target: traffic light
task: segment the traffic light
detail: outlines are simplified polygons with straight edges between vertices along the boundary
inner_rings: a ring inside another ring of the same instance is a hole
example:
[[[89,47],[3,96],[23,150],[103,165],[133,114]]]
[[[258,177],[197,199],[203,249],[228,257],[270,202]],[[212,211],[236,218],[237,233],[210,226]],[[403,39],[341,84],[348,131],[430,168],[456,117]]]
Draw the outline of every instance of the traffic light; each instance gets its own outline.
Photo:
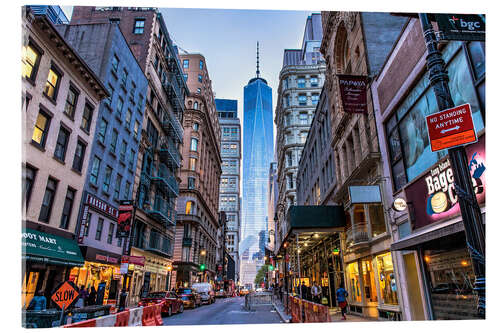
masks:
[[[269,265],[268,269],[269,271],[273,271],[274,268],[273,265]]]
[[[200,270],[203,271],[205,270],[205,264],[201,264],[200,266]]]

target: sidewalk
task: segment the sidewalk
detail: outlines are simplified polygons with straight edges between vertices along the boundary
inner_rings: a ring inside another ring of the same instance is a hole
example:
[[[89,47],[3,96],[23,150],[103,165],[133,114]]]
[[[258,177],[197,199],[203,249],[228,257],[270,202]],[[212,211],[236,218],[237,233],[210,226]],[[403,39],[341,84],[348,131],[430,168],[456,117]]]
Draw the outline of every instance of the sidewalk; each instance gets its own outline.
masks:
[[[376,319],[368,318],[356,315],[346,314],[346,320],[342,320],[342,317],[340,308],[336,307],[329,309],[329,311],[332,322],[364,322],[377,321]]]
[[[283,322],[288,323],[292,322],[291,321],[291,316],[286,314],[286,311],[284,306],[281,301],[277,298],[274,298],[273,300],[273,304],[274,308]]]

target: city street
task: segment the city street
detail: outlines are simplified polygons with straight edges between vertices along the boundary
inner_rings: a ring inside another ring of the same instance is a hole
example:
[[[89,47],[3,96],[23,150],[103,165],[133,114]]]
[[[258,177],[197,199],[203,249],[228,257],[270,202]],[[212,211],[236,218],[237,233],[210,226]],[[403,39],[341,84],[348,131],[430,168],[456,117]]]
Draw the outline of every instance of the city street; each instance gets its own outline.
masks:
[[[261,324],[276,323],[281,323],[280,318],[273,308],[268,307],[264,307],[260,310],[250,312],[244,310],[244,297],[227,298],[219,299],[213,304],[209,305],[204,305],[195,309],[187,309],[181,314],[176,314],[169,317],[164,317],[163,320],[164,325],[210,325],[233,324],[250,324],[257,323]]]

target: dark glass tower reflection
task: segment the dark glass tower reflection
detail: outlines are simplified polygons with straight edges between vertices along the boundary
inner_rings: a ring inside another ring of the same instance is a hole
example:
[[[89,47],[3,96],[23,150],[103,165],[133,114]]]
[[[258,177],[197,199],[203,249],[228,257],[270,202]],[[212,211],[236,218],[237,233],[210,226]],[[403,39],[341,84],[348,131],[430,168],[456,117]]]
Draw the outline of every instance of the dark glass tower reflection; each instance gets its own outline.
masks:
[[[267,189],[269,166],[273,159],[273,126],[272,103],[272,89],[267,85],[267,81],[260,76],[257,57],[257,76],[251,79],[244,88],[243,159],[243,201],[242,240],[240,244],[240,251],[242,255],[240,275],[242,284],[249,283],[253,284],[257,269],[263,262],[265,242],[259,242],[259,235],[262,239],[262,231],[265,235],[267,228]]]

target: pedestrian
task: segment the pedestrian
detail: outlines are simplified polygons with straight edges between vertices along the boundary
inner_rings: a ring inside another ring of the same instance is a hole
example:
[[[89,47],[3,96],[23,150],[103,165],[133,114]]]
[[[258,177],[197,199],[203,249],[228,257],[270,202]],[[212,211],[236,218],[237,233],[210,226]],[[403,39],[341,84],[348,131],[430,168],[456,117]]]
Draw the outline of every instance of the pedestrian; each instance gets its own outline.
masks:
[[[75,305],[75,307],[79,308],[83,308],[85,306],[88,295],[83,285],[80,288],[79,293],[79,297]]]
[[[43,291],[38,291],[34,297],[32,299],[29,304],[27,308],[27,310],[35,310],[37,311],[46,310],[46,305],[47,301]]]
[[[307,295],[308,289],[303,280],[300,287],[300,292],[302,299],[307,299]]]
[[[95,288],[93,285],[91,288],[91,292],[89,293],[88,300],[88,305],[95,305],[97,293]]]
[[[320,303],[320,299],[321,291],[319,287],[315,281],[311,289],[312,297],[312,301],[316,303]]]
[[[346,298],[348,295],[347,291],[344,288],[342,284],[337,290],[336,292],[336,296],[338,304],[341,309],[343,320],[346,320],[346,315],[345,317],[347,306],[347,300]]]
[[[128,295],[125,288],[122,288],[122,289],[119,296],[119,305],[118,312],[121,312],[125,310],[126,306],[126,300]]]

